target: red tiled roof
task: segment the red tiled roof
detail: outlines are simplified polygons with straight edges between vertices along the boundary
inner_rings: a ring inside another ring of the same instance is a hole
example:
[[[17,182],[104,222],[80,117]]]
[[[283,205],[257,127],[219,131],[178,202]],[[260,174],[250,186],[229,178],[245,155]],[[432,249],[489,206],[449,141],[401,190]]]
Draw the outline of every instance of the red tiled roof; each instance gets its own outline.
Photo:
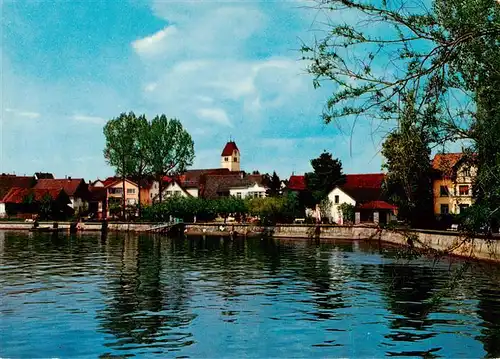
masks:
[[[397,207],[386,202],[381,200],[374,200],[376,201],[372,201],[366,202],[357,206],[357,208],[362,209],[381,209],[392,210],[397,209]]]
[[[114,177],[109,177],[102,181],[101,182],[103,183],[104,187],[106,187],[116,182],[121,179],[118,177],[116,177],[112,176]]]
[[[366,202],[384,200],[384,195],[382,187],[385,177],[385,173],[375,173],[371,174],[352,174],[346,175],[344,184],[340,185],[341,190],[345,192],[357,202]]]
[[[378,189],[382,188],[382,185],[385,178],[385,173],[374,173],[372,174],[351,174],[345,175],[345,182],[339,187],[346,188],[369,188]]]
[[[67,204],[71,202],[68,197],[62,189],[43,189],[27,188],[23,188],[13,187],[7,194],[3,199],[2,202],[6,203],[17,204],[21,204],[25,198],[29,195],[34,195],[34,200],[39,201],[48,195],[52,200],[56,200],[61,197],[65,199]]]
[[[299,191],[307,189],[305,177],[304,175],[293,175],[291,176],[290,176],[287,188],[291,190],[294,190]]]
[[[233,155],[233,151],[235,151],[235,150],[239,152],[239,150],[235,142],[233,141],[229,141],[225,146],[222,152],[221,156],[231,156]]]
[[[0,200],[9,192],[11,188],[15,187],[22,188],[30,188],[35,185],[36,181],[34,177],[25,176],[7,175],[0,175]]]
[[[73,196],[79,189],[82,184],[85,185],[84,179],[78,178],[80,179],[39,179],[34,187],[36,189],[63,189],[68,196]]]

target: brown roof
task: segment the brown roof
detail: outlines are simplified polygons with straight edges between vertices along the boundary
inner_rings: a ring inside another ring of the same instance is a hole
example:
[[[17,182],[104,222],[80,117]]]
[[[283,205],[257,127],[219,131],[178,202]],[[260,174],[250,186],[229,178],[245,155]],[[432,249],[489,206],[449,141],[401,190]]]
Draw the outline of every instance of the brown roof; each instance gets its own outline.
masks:
[[[5,175],[0,175],[0,200],[9,192],[11,188],[15,187],[22,188],[29,188],[33,187],[36,183],[35,177],[27,176]]]
[[[212,199],[228,194],[230,188],[242,188],[249,187],[257,183],[259,185],[263,183],[263,175],[247,175],[243,172],[233,173],[229,174],[223,175],[204,175],[200,182],[200,196],[205,198]]]
[[[199,188],[200,178],[205,175],[216,175],[229,174],[232,172],[226,168],[216,168],[214,169],[194,169],[185,171],[182,175],[177,176],[176,181],[184,188]]]
[[[85,181],[80,178],[78,179],[42,179],[38,180],[36,185],[33,187],[36,189],[61,189],[65,191],[68,196],[74,196],[79,190],[84,191],[84,189],[79,186],[85,187],[86,185]]]
[[[15,204],[21,204],[27,196],[32,195],[34,196],[34,201],[41,201],[44,197],[48,195],[52,200],[60,199],[65,201],[65,203],[71,203],[66,193],[61,189],[45,189],[27,188],[23,188],[13,187],[7,194],[3,199],[2,202],[6,203]]]
[[[89,186],[89,193],[90,193],[89,197],[89,201],[95,202],[102,201],[106,200],[107,193],[107,189],[103,187],[101,187]]]
[[[436,154],[432,162],[432,169],[445,173],[447,173],[452,170],[455,165],[462,159],[463,155],[462,153],[448,153],[444,154]]]
[[[239,150],[235,142],[233,141],[229,141],[225,146],[222,152],[221,156],[231,156],[233,155],[233,151],[235,151],[235,150],[239,152]]]

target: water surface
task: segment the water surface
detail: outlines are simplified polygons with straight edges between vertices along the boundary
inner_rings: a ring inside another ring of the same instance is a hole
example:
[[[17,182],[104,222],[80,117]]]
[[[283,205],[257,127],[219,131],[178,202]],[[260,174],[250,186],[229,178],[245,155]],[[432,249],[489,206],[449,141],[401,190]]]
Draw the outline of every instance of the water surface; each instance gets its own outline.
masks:
[[[386,356],[471,358],[500,356],[500,311],[499,266],[485,264],[468,269],[459,280],[450,281],[460,262],[416,260],[408,261],[398,257],[396,249],[384,248],[356,241],[318,244],[307,241],[265,240],[225,240],[218,238],[167,239],[163,237],[111,234],[105,239],[99,235],[57,236],[0,231],[0,357],[26,358],[157,357],[239,358],[340,357],[382,357]]]

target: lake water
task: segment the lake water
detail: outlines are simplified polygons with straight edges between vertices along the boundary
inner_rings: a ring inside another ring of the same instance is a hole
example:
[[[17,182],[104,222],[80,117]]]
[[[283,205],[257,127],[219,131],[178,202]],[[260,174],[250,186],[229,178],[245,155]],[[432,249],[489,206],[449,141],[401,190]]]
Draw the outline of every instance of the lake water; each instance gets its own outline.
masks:
[[[191,238],[187,240],[110,233],[106,239],[98,235],[57,236],[0,231],[0,357],[23,358],[66,358],[119,357],[198,358],[383,357],[388,356],[470,358],[500,357],[500,298],[499,267],[491,264],[474,265],[456,280],[450,280],[462,263],[455,259],[455,263],[400,259],[395,248],[380,248],[359,241],[317,244],[307,241],[265,240],[233,240]]]

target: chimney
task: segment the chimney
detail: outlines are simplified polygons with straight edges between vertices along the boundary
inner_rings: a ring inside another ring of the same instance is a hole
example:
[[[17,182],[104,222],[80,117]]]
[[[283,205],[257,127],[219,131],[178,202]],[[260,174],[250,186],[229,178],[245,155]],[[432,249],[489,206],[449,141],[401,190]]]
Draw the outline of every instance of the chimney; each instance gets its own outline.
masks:
[[[68,176],[68,180],[71,180],[71,176]]]

